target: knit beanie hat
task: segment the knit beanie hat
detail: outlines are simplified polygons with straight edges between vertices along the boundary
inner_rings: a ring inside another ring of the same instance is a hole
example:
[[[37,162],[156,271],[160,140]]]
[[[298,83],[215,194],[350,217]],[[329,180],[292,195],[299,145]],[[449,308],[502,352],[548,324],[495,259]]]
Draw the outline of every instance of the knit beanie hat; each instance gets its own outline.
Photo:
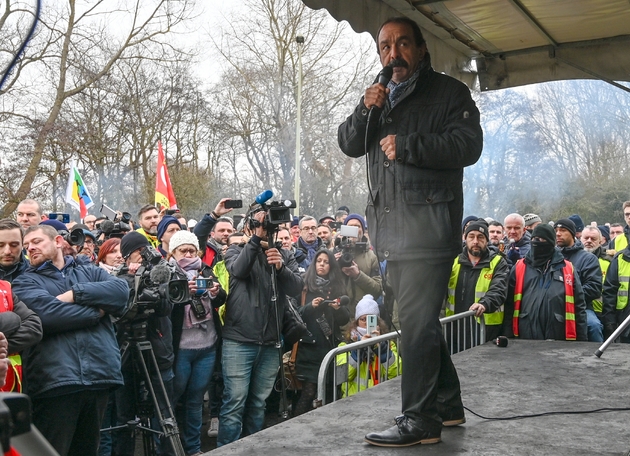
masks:
[[[531,213],[527,214],[523,216],[525,224],[526,227],[530,226],[537,222],[542,223],[542,220],[538,215]]]
[[[360,223],[364,232],[366,231],[366,224],[365,220],[361,215],[354,213],[353,214],[349,214],[344,221],[344,225],[348,225],[349,220],[358,220]]]
[[[477,231],[481,233],[485,236],[486,240],[489,240],[488,228],[489,228],[488,224],[483,219],[479,219],[479,220],[474,221],[469,224],[465,231],[465,236],[467,236],[469,232],[473,231]]]
[[[472,221],[478,220],[478,217],[473,215],[472,215],[464,218],[462,222],[462,232],[464,231],[466,224],[467,224]]]
[[[148,239],[140,233],[133,231],[124,235],[121,240],[120,247],[120,251],[123,258],[127,258],[135,251],[146,246],[150,246]]]
[[[600,225],[596,227],[599,229],[599,230],[601,234],[605,239],[608,243],[610,240],[610,229],[608,226],[604,225]]]
[[[171,253],[178,247],[182,245],[190,245],[194,246],[199,251],[199,245],[197,236],[190,232],[186,230],[182,230],[175,233],[171,238],[169,245],[169,249]]]
[[[555,245],[556,241],[556,237],[555,233],[554,228],[547,224],[541,223],[535,227],[532,233],[532,238],[538,237],[543,239],[552,244]]]
[[[355,312],[355,320],[358,320],[361,316],[366,315],[380,315],[379,308],[377,303],[374,299],[372,295],[366,294],[357,304]]]
[[[556,222],[554,226],[554,229],[561,228],[563,228],[571,232],[573,237],[575,237],[576,233],[576,227],[573,221],[565,218],[566,219],[561,219]]]
[[[568,217],[568,219],[572,221],[574,223],[576,230],[576,232],[581,232],[583,231],[585,226],[583,221],[579,215],[578,214],[574,214]]]
[[[181,230],[181,225],[178,220],[174,217],[170,215],[165,215],[161,220],[158,225],[157,230],[157,239],[160,240],[165,233],[167,229],[167,227],[171,224],[177,224],[180,228]]]

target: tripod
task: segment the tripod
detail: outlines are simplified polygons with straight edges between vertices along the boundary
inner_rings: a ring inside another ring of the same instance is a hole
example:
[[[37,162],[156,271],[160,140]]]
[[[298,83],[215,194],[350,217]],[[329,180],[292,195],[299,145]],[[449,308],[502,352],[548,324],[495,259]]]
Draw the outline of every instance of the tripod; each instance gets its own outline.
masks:
[[[608,347],[611,343],[615,341],[626,329],[630,324],[630,314],[618,327],[609,337],[597,350],[595,354],[599,359],[603,353]]]
[[[133,371],[133,381],[131,386],[135,394],[136,418],[121,425],[100,430],[103,432],[109,432],[125,428],[133,431],[140,430],[142,434],[144,456],[152,456],[157,454],[154,436],[166,437],[173,449],[176,456],[186,456],[179,438],[179,433],[172,408],[168,398],[164,384],[160,375],[158,366],[152,346],[146,337],[147,321],[143,319],[129,322],[124,325],[123,329],[128,338],[121,346],[121,364],[123,368],[130,363]],[[157,386],[166,405],[167,417],[162,414],[149,369],[156,373]],[[155,415],[160,425],[161,431],[157,431],[151,428],[151,419]]]

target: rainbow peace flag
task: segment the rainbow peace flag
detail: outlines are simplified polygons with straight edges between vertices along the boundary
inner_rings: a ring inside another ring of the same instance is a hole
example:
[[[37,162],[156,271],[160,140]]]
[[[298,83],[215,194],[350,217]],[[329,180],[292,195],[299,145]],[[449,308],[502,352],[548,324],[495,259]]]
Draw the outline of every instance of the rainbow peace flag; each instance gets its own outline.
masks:
[[[86,217],[88,209],[94,205],[93,201],[80,175],[78,170],[73,162],[71,166],[66,192],[66,203],[79,210],[81,219]]]

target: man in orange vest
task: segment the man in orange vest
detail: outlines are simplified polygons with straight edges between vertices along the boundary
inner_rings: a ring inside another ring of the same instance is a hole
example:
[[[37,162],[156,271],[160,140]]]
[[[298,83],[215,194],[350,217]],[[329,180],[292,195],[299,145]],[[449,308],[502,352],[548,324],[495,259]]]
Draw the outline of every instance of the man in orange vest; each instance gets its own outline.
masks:
[[[555,247],[556,235],[553,228],[547,224],[539,224],[532,233],[531,251],[524,258],[517,261],[510,274],[503,329],[506,336],[526,339],[587,340],[586,305],[584,294],[577,272],[569,261],[565,260],[560,250]]]

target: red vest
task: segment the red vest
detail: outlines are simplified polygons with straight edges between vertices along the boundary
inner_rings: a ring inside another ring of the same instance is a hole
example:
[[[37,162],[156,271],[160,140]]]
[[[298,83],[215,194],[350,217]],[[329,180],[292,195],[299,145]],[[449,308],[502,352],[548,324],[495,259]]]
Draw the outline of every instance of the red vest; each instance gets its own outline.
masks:
[[[565,265],[562,270],[564,279],[565,289],[565,334],[566,340],[576,340],[577,336],[575,317],[573,277],[573,265],[568,261],[564,259]],[[526,267],[523,259],[519,259],[515,266],[515,276],[516,280],[514,293],[513,332],[515,337],[519,337],[519,332],[518,325],[523,289],[525,271]]]
[[[10,368],[7,372],[4,386],[0,390],[3,392],[22,392],[22,366],[20,354],[13,354],[9,356]],[[0,280],[0,312],[13,311],[13,304],[11,284],[8,282]]]

